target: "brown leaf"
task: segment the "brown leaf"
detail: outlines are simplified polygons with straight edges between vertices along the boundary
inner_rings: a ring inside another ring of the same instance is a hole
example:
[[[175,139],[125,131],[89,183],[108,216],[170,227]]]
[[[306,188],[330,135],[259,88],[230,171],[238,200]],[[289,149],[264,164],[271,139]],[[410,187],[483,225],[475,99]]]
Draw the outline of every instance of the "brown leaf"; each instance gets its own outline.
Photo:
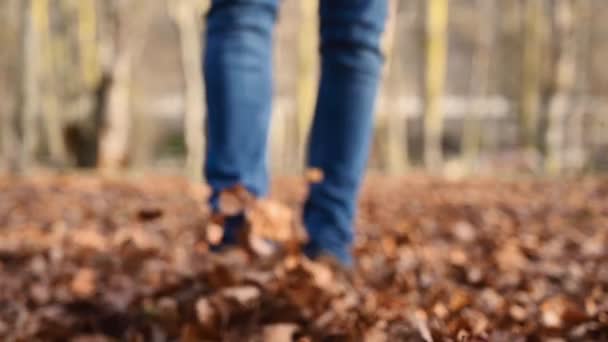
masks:
[[[272,241],[267,240],[257,236],[251,235],[253,236],[249,236],[249,247],[254,254],[260,257],[270,257],[277,252],[277,248]]]
[[[442,320],[447,318],[449,314],[449,311],[447,307],[442,303],[436,303],[433,307],[433,312],[438,318],[442,319]]]
[[[330,293],[338,293],[341,289],[336,285],[334,274],[330,267],[322,263],[314,262],[309,261],[305,259],[301,259],[301,264],[306,271],[312,276],[314,283],[317,287],[326,291]]]
[[[314,184],[321,183],[324,179],[324,173],[322,169],[318,168],[308,168],[305,173],[305,177],[308,182],[312,184]]]
[[[207,328],[213,327],[217,322],[217,314],[215,310],[211,304],[208,298],[202,298],[197,299],[195,307],[196,315],[198,320],[201,325]]]
[[[200,342],[202,339],[200,335],[200,332],[194,324],[187,323],[181,326],[179,342]]]
[[[497,251],[495,255],[497,263],[501,270],[506,271],[518,270],[522,270],[528,265],[528,261],[521,249],[518,245],[516,241],[510,241],[506,242],[504,246]]]
[[[206,232],[206,238],[208,243],[212,245],[216,245],[220,243],[223,237],[224,231],[223,227],[218,224],[214,223],[210,223],[207,227]]]
[[[87,298],[93,296],[97,290],[96,283],[97,275],[96,271],[90,268],[81,268],[72,279],[70,286],[72,293],[79,297],[83,298]]]
[[[276,201],[265,199],[261,199],[256,201],[254,206],[250,207],[247,211],[246,215],[251,228],[251,232],[256,236],[263,238],[281,242],[286,242],[296,238],[294,235],[294,218],[292,210],[286,206]]]
[[[490,321],[487,316],[483,313],[479,311],[472,309],[464,309],[463,315],[472,331],[474,335],[478,336],[486,332],[490,325]]]
[[[426,314],[423,310],[418,309],[410,315],[410,319],[418,331],[422,339],[426,342],[433,342],[434,340],[428,326],[428,318]]]
[[[97,229],[93,228],[86,229],[80,229],[75,231],[70,234],[72,240],[74,244],[82,248],[91,249],[97,251],[106,251],[108,247],[108,243],[107,238],[100,233]]]
[[[452,249],[449,254],[449,259],[452,264],[456,266],[467,266],[468,262],[468,258],[467,254],[463,249],[457,248],[456,249]]]
[[[70,339],[70,342],[108,342],[112,341],[110,338],[103,335],[80,335]]]
[[[30,286],[30,295],[36,304],[41,305],[48,303],[51,297],[51,294],[49,289],[49,285],[45,284],[35,283]]]
[[[388,342],[389,338],[387,334],[384,330],[377,327],[373,327],[372,329],[368,330],[365,334],[364,338],[364,342]]]
[[[178,311],[178,304],[176,300],[170,297],[163,297],[158,299],[157,303],[157,307],[159,312],[163,319],[168,320],[174,320],[178,319],[179,312]]]
[[[457,335],[457,336],[456,340],[459,342],[469,342],[471,338],[471,336],[469,332],[465,330],[460,330]]]
[[[253,197],[244,186],[238,184],[237,186],[227,189],[220,193],[219,198],[219,210],[223,215],[228,216],[233,216],[238,215],[244,212],[253,198]]]
[[[578,308],[578,306],[563,296],[559,295],[547,299],[540,305],[541,313],[541,321],[546,327],[553,328],[560,328],[566,324],[570,325],[579,323],[584,321],[588,318],[582,309]]]
[[[162,239],[157,232],[144,229],[141,225],[136,225],[120,231],[113,236],[113,244],[116,246],[120,246],[125,244],[132,243],[132,246],[136,249],[143,252],[160,251],[164,245]]]
[[[471,302],[471,296],[466,292],[462,290],[455,290],[450,298],[450,301],[448,306],[450,311],[455,312],[462,310],[464,307],[468,306]]]
[[[453,234],[459,241],[464,242],[473,242],[476,238],[476,229],[469,222],[465,221],[460,221],[453,225],[452,230]]]
[[[221,291],[221,295],[225,298],[234,300],[242,305],[247,305],[252,303],[258,300],[261,296],[261,292],[259,288],[254,286],[242,286],[236,287],[226,288]]]
[[[292,342],[295,334],[299,328],[297,325],[290,323],[279,323],[265,326],[263,330],[263,341],[272,342]]]
[[[516,321],[521,322],[525,321],[528,317],[528,313],[526,309],[524,307],[517,305],[512,305],[509,309],[509,313],[512,318]]]
[[[0,320],[0,336],[2,336],[8,332],[9,331],[9,327],[7,323],[6,323],[2,320]]]
[[[484,310],[484,311],[492,313],[499,313],[505,310],[506,302],[504,298],[495,290],[490,288],[485,288],[478,297],[480,301]]]

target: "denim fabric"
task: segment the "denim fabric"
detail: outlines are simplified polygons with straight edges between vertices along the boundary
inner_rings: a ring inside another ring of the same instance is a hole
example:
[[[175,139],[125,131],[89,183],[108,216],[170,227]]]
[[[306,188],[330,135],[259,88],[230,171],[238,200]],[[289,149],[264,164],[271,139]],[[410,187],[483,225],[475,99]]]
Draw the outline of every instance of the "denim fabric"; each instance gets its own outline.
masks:
[[[350,248],[353,237],[353,220],[358,192],[367,161],[372,132],[372,118],[383,61],[380,49],[380,41],[387,14],[387,0],[320,0],[321,74],[317,103],[308,148],[308,165],[323,170],[324,177],[322,182],[311,186],[304,210],[304,221],[311,240],[305,251],[311,256],[329,253],[344,263],[351,263]],[[211,204],[216,210],[219,191],[240,183],[257,196],[265,195],[268,187],[267,146],[273,88],[272,83],[272,54],[273,28],[277,16],[278,0],[213,0],[207,21],[204,67],[208,111],[206,177],[213,190]]]

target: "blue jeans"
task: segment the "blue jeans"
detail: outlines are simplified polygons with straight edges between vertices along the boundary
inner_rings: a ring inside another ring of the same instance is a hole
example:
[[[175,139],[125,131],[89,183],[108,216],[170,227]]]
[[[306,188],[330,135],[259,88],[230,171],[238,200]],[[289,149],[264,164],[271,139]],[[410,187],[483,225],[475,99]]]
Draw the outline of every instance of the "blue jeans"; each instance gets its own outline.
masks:
[[[372,133],[374,105],[378,89],[383,61],[380,49],[380,41],[387,13],[387,0],[320,0],[321,76],[316,108],[308,148],[308,166],[323,170],[323,181],[310,186],[310,193],[304,208],[304,222],[311,239],[305,250],[312,257],[327,253],[346,263],[351,263],[350,247],[353,237],[353,222],[359,188],[367,162]],[[207,45],[204,60],[204,68],[208,111],[206,177],[213,191],[210,204],[216,210],[219,191],[240,183],[256,196],[265,196],[268,186],[267,145],[273,89],[272,84],[272,38],[279,0],[213,0],[207,19]]]

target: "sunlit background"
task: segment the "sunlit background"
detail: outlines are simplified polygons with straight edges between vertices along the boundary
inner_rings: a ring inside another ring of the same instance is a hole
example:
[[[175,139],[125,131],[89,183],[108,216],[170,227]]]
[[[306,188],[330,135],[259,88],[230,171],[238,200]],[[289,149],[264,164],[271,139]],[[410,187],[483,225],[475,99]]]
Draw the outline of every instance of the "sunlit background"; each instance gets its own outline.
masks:
[[[452,175],[486,173],[558,175],[594,172],[608,169],[608,68],[604,65],[608,57],[608,3],[597,0],[396,0],[391,3],[389,20],[383,45],[386,56],[383,89],[377,106],[374,147],[369,167],[380,172],[401,173],[414,169]],[[203,154],[204,95],[200,66],[206,0],[4,0],[0,2],[0,116],[0,169],[9,172],[24,172],[39,168],[68,169],[82,167],[113,171],[175,169],[195,179],[199,178]],[[303,147],[313,109],[318,75],[317,0],[284,0],[276,28],[275,63],[275,92],[270,161],[274,174],[298,174],[303,168]]]

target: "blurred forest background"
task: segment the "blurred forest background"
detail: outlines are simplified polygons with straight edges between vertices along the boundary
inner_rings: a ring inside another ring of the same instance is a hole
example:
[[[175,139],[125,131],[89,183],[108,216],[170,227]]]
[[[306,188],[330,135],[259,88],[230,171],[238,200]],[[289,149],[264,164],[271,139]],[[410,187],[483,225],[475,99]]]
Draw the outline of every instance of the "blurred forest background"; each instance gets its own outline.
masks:
[[[389,23],[383,44],[387,60],[382,91],[377,108],[374,144],[370,168],[387,173],[401,173],[413,168],[448,174],[495,173],[574,174],[608,169],[608,39],[608,3],[601,0],[392,0]],[[201,75],[201,54],[206,0],[0,0],[0,170],[17,173],[39,168],[97,167],[105,171],[175,168],[199,179],[204,147],[204,87]],[[318,73],[317,0],[283,0],[276,30],[275,61],[275,95],[271,142],[271,165],[275,173],[285,174],[302,172],[303,148],[314,105]]]
[[[390,17],[382,45],[386,58],[381,92],[375,115],[375,138],[369,167],[372,171],[362,189],[356,219],[355,266],[351,274],[299,256],[299,218],[310,182],[323,176],[304,168],[304,149],[314,107],[319,73],[318,0],[281,0],[274,51],[275,87],[269,161],[275,176],[269,198],[253,202],[248,194],[229,191],[229,206],[245,212],[247,242],[232,252],[209,253],[224,233],[207,204],[209,191],[201,180],[204,151],[205,94],[201,66],[206,11],[211,0],[0,0],[0,340],[13,341],[318,341],[608,341],[608,133],[608,0],[390,0]],[[268,248],[260,248],[260,238],[277,240],[280,253],[267,259]]]

